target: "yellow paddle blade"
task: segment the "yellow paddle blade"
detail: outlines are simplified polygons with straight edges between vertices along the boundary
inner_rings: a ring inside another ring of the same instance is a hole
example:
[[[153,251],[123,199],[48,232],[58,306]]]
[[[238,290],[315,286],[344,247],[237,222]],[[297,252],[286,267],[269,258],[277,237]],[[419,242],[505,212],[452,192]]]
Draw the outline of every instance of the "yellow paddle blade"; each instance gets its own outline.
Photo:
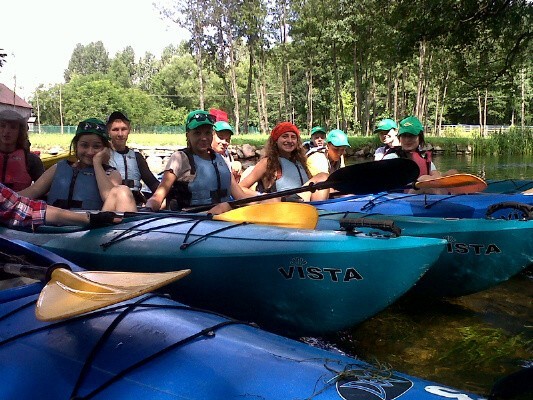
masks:
[[[453,189],[449,191],[457,194],[462,193],[469,193],[480,192],[486,189],[487,185],[483,179],[471,174],[452,174],[454,175],[443,176],[422,181],[415,182],[415,187],[418,189]]]
[[[64,268],[58,268],[52,272],[51,278],[41,292],[37,302],[36,313],[37,320],[50,321],[68,318],[95,310],[130,299],[155,290],[172,282],[182,278],[189,274],[191,270],[185,270],[160,273],[105,272],[91,271],[76,273]]]
[[[250,205],[239,208],[220,214],[212,216],[214,220],[233,222],[248,222],[257,224],[278,226],[280,227],[302,229],[315,229],[318,221],[318,210],[313,206],[307,204],[288,202],[276,202],[274,203],[267,203]]]

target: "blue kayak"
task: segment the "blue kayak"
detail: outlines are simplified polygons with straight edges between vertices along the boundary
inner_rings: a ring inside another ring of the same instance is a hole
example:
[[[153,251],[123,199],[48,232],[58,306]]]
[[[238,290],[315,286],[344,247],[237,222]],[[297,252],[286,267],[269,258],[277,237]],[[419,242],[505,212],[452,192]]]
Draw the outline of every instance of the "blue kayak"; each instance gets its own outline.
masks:
[[[291,229],[250,224],[239,224],[166,214],[153,214],[128,219],[117,225],[97,229],[42,227],[33,232],[0,227],[0,233],[39,245],[91,270],[147,272],[162,272],[180,269],[191,269],[191,276],[168,287],[173,298],[191,305],[210,309],[244,320],[257,322],[263,327],[289,335],[302,336],[330,333],[351,327],[378,313],[408,291],[431,266],[445,249],[445,241],[441,239],[402,236],[396,237],[360,234],[349,236],[341,232]]]
[[[148,295],[73,318],[56,322],[42,322],[35,318],[35,302],[43,284],[33,283],[0,291],[0,398],[21,400],[102,399],[141,399],[160,400],[183,399],[253,399],[382,400],[386,399],[431,400],[455,398],[464,400],[479,399],[483,397],[378,367],[342,354],[312,347],[306,344],[269,333],[248,324],[213,313],[189,307],[158,295]],[[23,257],[26,262],[45,266],[59,262],[68,263],[74,272],[81,269],[51,253],[30,244],[0,237],[3,262],[10,261],[12,256]]]
[[[454,297],[475,293],[493,287],[517,274],[533,263],[533,216],[529,219],[512,220],[496,219],[473,219],[421,217],[326,211],[321,211],[317,229],[330,230],[339,230],[342,226],[347,232],[391,229],[391,225],[401,230],[401,235],[440,238],[447,240],[446,251],[442,252],[438,260],[413,288],[411,292],[437,297]]]
[[[367,196],[349,196],[310,203],[320,209],[329,211],[346,212],[357,212],[426,217],[453,218],[484,218],[490,206],[501,203],[519,203],[533,206],[533,195],[515,194],[503,194],[481,193],[450,195],[417,194],[397,193],[381,193]]]

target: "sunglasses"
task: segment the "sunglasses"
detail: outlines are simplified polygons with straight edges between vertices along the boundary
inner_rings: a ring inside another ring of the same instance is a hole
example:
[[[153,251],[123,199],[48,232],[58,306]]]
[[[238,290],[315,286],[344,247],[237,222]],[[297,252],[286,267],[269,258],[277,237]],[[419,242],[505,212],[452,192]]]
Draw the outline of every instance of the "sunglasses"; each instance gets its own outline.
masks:
[[[94,122],[80,122],[77,128],[77,132],[95,130],[102,133],[107,133],[107,130],[105,125],[93,123]]]
[[[213,124],[216,122],[216,118],[215,116],[210,114],[198,113],[199,114],[195,114],[188,119],[187,121],[187,125],[188,125],[194,120],[198,121],[199,122],[205,121],[207,120]]]

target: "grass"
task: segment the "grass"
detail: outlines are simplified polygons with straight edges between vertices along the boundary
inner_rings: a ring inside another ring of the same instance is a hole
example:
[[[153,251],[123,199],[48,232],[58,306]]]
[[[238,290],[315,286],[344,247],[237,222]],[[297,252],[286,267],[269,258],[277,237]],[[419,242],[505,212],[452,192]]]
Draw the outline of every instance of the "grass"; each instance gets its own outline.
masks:
[[[533,150],[533,130],[529,129],[521,130],[512,128],[509,132],[497,133],[488,138],[477,137],[466,137],[455,132],[447,137],[427,137],[426,141],[434,147],[442,149],[446,153],[453,154],[459,149],[464,149],[470,146],[476,155],[505,154],[531,154]],[[139,146],[158,147],[178,147],[186,145],[185,134],[181,133],[130,133],[129,142],[131,147]],[[69,147],[73,134],[47,133],[30,133],[30,140],[34,150],[46,151],[59,146],[66,151]],[[373,136],[349,136],[349,143],[355,151],[363,149],[371,151],[380,145],[377,136]],[[265,134],[249,134],[245,135],[237,135],[232,138],[232,144],[237,145],[249,144],[258,148],[263,147],[269,136]],[[303,136],[303,140],[308,140],[309,136]]]

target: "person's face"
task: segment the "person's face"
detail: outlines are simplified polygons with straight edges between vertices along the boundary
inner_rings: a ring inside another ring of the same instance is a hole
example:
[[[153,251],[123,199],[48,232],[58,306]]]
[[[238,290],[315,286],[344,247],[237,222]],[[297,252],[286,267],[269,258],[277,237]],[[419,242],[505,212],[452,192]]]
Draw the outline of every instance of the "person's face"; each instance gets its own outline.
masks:
[[[93,134],[85,134],[80,137],[76,146],[76,156],[80,162],[86,165],[92,165],[95,154],[101,151],[106,147],[102,139],[99,135]]]
[[[109,134],[113,148],[117,150],[124,150],[128,139],[128,136],[130,132],[130,128],[127,122],[123,121],[119,119],[115,119],[111,124],[108,129]]]
[[[213,127],[210,125],[202,125],[198,127],[187,132],[187,137],[189,141],[190,146],[193,152],[199,155],[207,154],[208,151],[211,146],[213,139]]]
[[[317,147],[321,147],[325,145],[326,134],[322,132],[317,132],[311,136],[311,142]]]
[[[339,161],[344,154],[345,154],[347,146],[334,146],[333,144],[329,143],[327,145],[328,153],[328,157],[331,161],[335,162]]]
[[[221,130],[223,131],[214,132],[213,136],[212,145],[213,150],[218,153],[220,154],[224,154],[227,148],[231,141],[231,132],[228,130]]]
[[[277,140],[276,144],[281,155],[288,156],[295,150],[297,149],[298,143],[298,135],[294,132],[285,132]]]
[[[4,145],[11,146],[16,145],[17,140],[19,135],[20,123],[16,121],[8,121],[0,120],[0,142]]]
[[[383,144],[390,145],[393,143],[396,137],[396,130],[392,129],[388,131],[379,131],[379,136],[380,140]]]
[[[419,143],[419,135],[403,134],[399,136],[400,143],[403,150],[409,152],[418,149]]]

